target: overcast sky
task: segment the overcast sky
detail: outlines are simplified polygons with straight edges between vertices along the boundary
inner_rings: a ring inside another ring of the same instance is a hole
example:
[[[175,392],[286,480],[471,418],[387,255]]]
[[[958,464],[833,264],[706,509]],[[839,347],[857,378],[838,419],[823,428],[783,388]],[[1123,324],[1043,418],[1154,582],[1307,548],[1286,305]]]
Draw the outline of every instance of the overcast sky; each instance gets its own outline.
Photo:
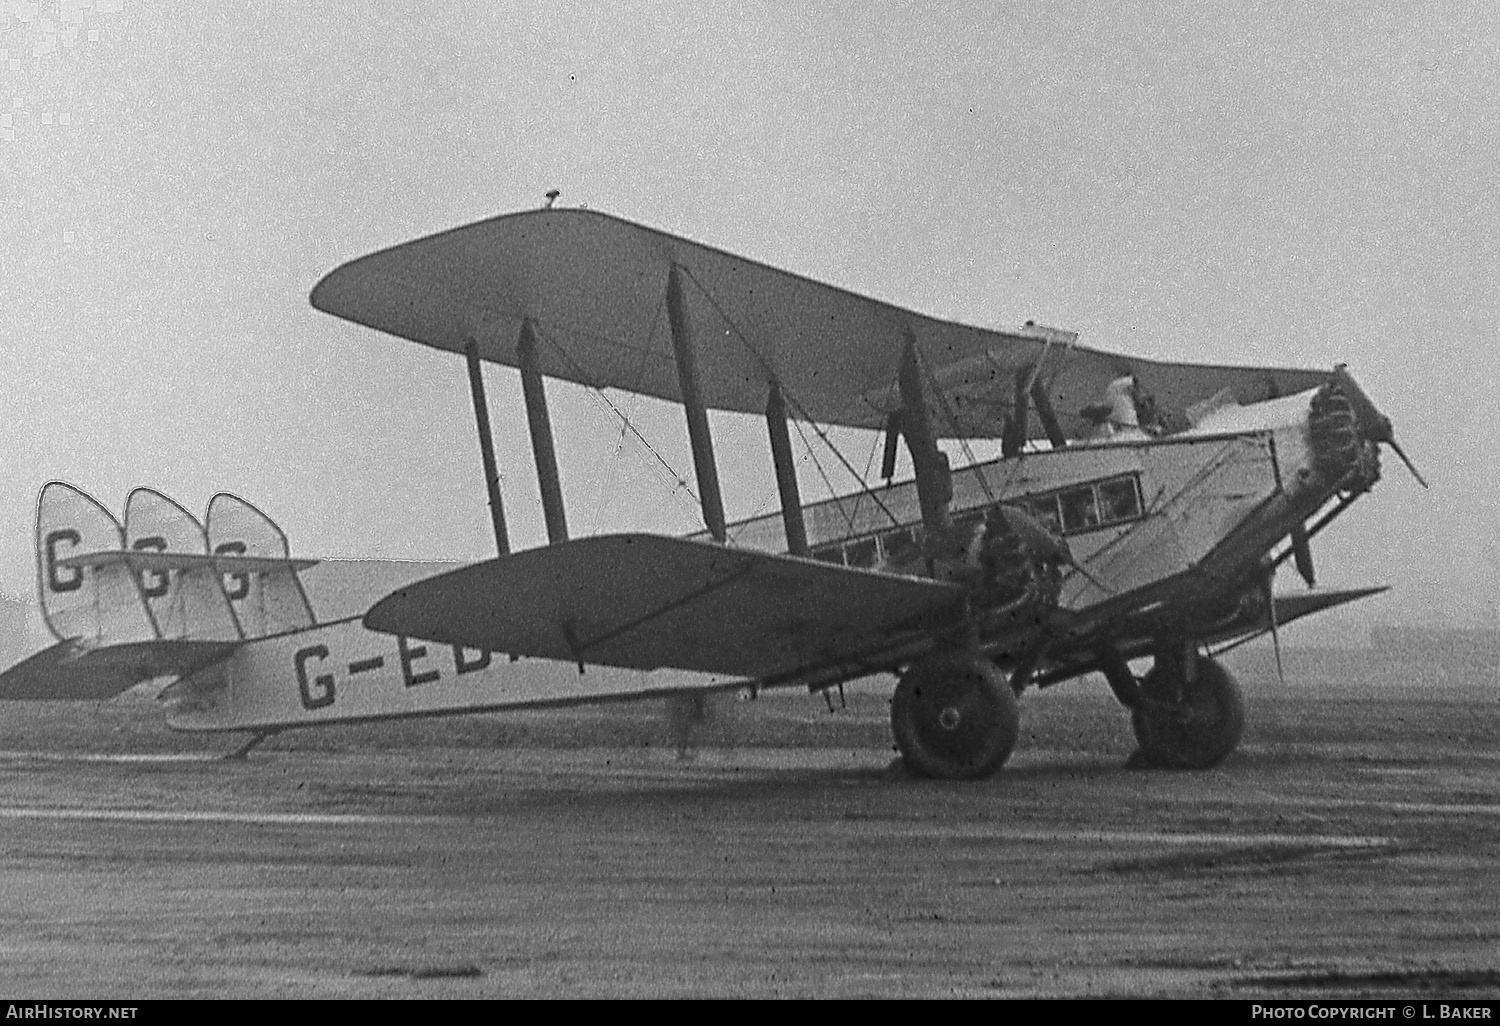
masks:
[[[644,223],[928,313],[994,327],[1036,320],[1077,330],[1090,345],[1158,358],[1349,368],[1395,422],[1398,436],[1434,487],[1422,492],[1390,456],[1382,484],[1315,544],[1327,584],[1391,583],[1396,590],[1358,614],[1371,620],[1495,625],[1500,618],[1500,354],[1500,202],[1500,6],[1489,4],[1172,4],[956,3],[811,5],[800,3],[487,4],[353,5],[31,3],[0,0],[0,590],[31,592],[34,497],[47,479],[68,479],[119,509],[130,487],[151,484],[200,512],[213,491],[236,491],[278,518],[300,554],[470,559],[492,552],[463,361],[313,312],[306,293],[340,262],[416,236],[541,203],[543,193]],[[694,529],[694,504],[586,391],[557,385],[553,413],[574,529]],[[513,538],[526,547],[545,538],[513,370],[488,371]],[[731,517],[770,510],[775,492],[761,424],[721,419],[721,456]],[[617,397],[679,473],[692,478],[680,412]],[[869,442],[849,435],[857,462]]]

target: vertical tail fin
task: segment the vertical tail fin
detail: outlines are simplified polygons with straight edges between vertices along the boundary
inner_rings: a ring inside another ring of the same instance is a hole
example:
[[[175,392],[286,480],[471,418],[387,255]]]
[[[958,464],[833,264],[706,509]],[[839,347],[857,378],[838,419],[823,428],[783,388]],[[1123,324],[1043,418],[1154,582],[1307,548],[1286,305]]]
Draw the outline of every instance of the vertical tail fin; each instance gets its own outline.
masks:
[[[244,637],[219,575],[209,565],[167,570],[143,570],[139,572],[140,591],[162,638],[173,640],[237,640]],[[207,532],[184,507],[156,490],[143,487],[134,489],[127,497],[124,522],[125,545],[129,550],[192,554],[198,556],[208,553]]]
[[[95,499],[69,484],[53,481],[44,486],[39,496],[36,529],[39,599],[47,627],[60,642],[78,638],[91,645],[154,640],[158,634],[133,572],[123,563],[100,566],[67,566],[69,557],[102,551],[118,550],[124,547],[124,532],[115,517]]]
[[[247,637],[255,637],[307,628],[317,623],[296,569],[289,566],[283,569],[223,575],[223,588]],[[212,554],[219,555],[245,555],[287,559],[290,554],[286,536],[272,520],[250,503],[230,493],[217,493],[209,502],[206,518],[208,542]]]

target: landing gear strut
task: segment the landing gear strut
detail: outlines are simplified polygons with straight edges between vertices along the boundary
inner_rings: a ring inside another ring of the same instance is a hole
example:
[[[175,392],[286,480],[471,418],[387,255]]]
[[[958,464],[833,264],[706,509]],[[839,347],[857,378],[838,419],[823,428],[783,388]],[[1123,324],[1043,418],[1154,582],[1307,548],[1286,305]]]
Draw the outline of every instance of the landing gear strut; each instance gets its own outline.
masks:
[[[947,779],[981,779],[992,775],[1009,757],[1019,734],[1019,707],[1016,694],[995,664],[977,655],[933,656],[912,665],[901,677],[893,696],[891,710],[892,728],[896,744],[909,769],[922,776]]]
[[[1169,659],[1159,655],[1154,668],[1140,681],[1140,697],[1132,710],[1132,725],[1140,748],[1138,761],[1147,766],[1171,769],[1206,769],[1217,765],[1237,748],[1245,726],[1245,710],[1240,688],[1230,673],[1217,662],[1190,651],[1184,656]]]
[[[221,757],[223,761],[247,761],[250,751],[278,732],[274,730],[263,730],[256,732],[239,748]]]

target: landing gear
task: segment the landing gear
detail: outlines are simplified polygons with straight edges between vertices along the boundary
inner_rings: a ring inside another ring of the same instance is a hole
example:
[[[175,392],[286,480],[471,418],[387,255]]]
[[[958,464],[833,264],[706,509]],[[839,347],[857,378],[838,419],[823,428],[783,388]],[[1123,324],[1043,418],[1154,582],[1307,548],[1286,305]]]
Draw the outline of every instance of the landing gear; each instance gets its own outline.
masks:
[[[912,665],[902,676],[893,695],[891,711],[892,728],[896,744],[908,767],[921,776],[946,779],[981,779],[992,775],[1009,757],[1019,734],[1019,704],[1015,693],[999,669],[988,660],[977,656],[934,656]]]
[[[1216,661],[1191,653],[1184,659],[1158,659],[1156,665],[1140,683],[1140,697],[1132,710],[1132,724],[1140,749],[1137,760],[1145,766],[1172,769],[1206,769],[1217,765],[1237,748],[1245,726],[1245,709],[1239,686],[1230,673]]]
[[[250,751],[278,732],[274,730],[264,730],[257,732],[239,748],[221,757],[223,761],[247,761]]]

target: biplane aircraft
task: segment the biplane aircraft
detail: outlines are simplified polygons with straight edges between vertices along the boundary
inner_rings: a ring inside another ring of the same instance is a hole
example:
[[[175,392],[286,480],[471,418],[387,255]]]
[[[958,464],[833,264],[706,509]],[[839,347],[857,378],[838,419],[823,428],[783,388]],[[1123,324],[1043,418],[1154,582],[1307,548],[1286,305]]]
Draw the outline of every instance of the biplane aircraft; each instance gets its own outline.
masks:
[[[269,732],[316,723],[787,686],[822,692],[868,675],[895,674],[891,713],[894,743],[913,772],[939,778],[984,778],[1006,761],[1018,739],[1019,694],[1098,672],[1130,715],[1144,764],[1168,768],[1211,768],[1237,747],[1245,720],[1240,689],[1212,652],[1382,588],[1272,594],[1275,568],[1290,560],[1312,587],[1311,540],[1378,481],[1381,443],[1401,454],[1390,425],[1342,364],[1330,371],[1169,363],[1079,346],[1075,333],[1033,325],[1002,332],[931,318],[598,212],[552,208],[497,217],[374,253],[334,269],[311,292],[316,309],[466,358],[498,558],[425,576],[397,566],[355,614],[319,623],[300,584],[312,562],[291,558],[280,530],[244,500],[216,495],[203,526],[161,494],[140,488],[128,499],[123,528],[100,505],[61,483],[44,488],[38,514],[39,589],[57,644],[0,676],[0,698],[112,693],[148,677],[170,676],[168,723],[182,729]],[[546,377],[662,398],[683,406],[705,529],[689,537],[625,534],[570,538],[545,389]],[[481,372],[484,360],[519,369],[549,545],[510,552]],[[763,415],[780,499],[779,514],[729,523],[722,498],[709,410]],[[789,429],[832,425],[883,431],[882,480],[822,501],[803,503]],[[998,440],[1002,456],[953,469],[940,441]],[[915,475],[894,479],[903,441]]]

